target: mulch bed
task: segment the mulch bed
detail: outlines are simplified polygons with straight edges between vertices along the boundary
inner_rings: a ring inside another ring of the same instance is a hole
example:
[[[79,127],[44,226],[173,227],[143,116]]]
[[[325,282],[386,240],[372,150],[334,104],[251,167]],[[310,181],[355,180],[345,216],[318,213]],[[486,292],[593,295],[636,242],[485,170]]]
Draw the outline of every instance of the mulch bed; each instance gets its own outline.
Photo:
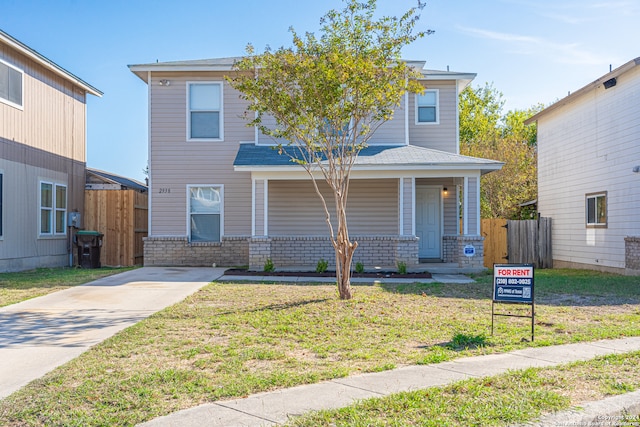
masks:
[[[318,273],[314,271],[275,271],[271,272],[257,271],[251,271],[243,269],[229,269],[224,272],[225,276],[259,276],[292,277],[335,277],[335,271],[327,271],[323,273]],[[410,279],[419,278],[432,278],[431,274],[427,272],[415,272],[403,274],[393,271],[381,271],[379,272],[371,272],[359,273],[353,272],[351,277],[358,278],[406,278]]]

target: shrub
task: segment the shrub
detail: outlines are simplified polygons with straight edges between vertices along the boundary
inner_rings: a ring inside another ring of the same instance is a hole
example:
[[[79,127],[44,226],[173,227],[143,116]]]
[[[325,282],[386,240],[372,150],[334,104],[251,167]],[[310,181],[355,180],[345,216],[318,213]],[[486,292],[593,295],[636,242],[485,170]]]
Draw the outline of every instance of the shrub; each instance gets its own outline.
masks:
[[[328,261],[324,260],[325,259],[320,259],[317,264],[316,268],[316,272],[319,273],[323,273],[327,271],[328,265]]]
[[[397,269],[399,274],[406,274],[407,272],[407,267],[405,262],[401,261],[397,263]]]
[[[355,266],[355,272],[358,273],[363,273],[364,271],[364,266],[362,262],[357,262]]]
[[[264,265],[264,272],[273,272],[275,269],[274,265],[271,259],[267,259]]]

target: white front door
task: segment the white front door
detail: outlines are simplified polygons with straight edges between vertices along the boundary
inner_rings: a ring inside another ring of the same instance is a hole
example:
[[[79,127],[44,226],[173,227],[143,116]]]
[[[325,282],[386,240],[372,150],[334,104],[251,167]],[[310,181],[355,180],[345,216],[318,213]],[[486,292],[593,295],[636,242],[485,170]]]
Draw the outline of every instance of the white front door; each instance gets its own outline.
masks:
[[[441,241],[442,237],[441,224],[441,191],[439,187],[420,186],[416,186],[416,234],[419,239],[419,258],[441,258]]]

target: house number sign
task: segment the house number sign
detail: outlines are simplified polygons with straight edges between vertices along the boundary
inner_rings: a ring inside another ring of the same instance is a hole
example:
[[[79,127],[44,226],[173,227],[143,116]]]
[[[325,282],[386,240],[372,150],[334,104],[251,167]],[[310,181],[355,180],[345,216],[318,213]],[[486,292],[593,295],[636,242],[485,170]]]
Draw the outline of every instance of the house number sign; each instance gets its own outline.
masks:
[[[159,193],[162,194],[170,193],[170,188],[159,188]]]

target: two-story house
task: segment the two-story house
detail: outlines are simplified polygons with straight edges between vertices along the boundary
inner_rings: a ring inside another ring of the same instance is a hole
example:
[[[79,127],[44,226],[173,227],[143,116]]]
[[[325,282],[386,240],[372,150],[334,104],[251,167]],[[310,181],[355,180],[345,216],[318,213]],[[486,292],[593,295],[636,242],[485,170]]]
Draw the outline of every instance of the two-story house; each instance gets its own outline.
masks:
[[[640,274],[640,146],[640,58],[635,58],[558,101],[529,119],[526,123],[537,122],[538,136],[538,209],[541,215],[553,219],[552,239],[553,267],[584,268],[621,273]]]
[[[322,206],[305,171],[272,148],[273,142],[247,123],[243,116],[247,105],[225,79],[237,58],[216,59],[131,65],[130,70],[148,85],[149,121],[150,216],[148,237],[145,242],[145,265],[247,265],[260,270],[268,258],[277,266],[315,265],[322,258],[332,263],[335,258],[329,239]],[[352,171],[348,205],[349,234],[359,243],[353,262],[363,262],[365,267],[392,266],[401,261],[410,266],[422,261],[453,263],[460,267],[483,268],[483,239],[480,232],[480,175],[502,168],[501,162],[459,155],[458,96],[476,74],[426,70],[422,61],[409,61],[421,74],[420,82],[427,88],[422,95],[405,95],[393,118],[379,128],[360,155]],[[328,193],[328,186],[320,185]]]
[[[86,95],[102,96],[100,91],[6,33],[0,30],[0,271],[15,271],[41,267],[70,265],[72,249],[68,226],[68,214],[73,212],[83,213],[86,157]]]

